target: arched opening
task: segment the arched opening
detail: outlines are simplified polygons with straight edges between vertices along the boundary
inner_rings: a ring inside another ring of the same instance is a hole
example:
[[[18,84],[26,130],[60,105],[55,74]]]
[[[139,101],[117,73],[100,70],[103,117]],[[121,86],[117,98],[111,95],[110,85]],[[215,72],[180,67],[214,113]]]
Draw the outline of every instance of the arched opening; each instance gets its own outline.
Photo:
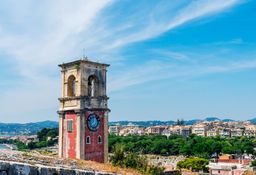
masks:
[[[101,144],[102,144],[102,137],[100,136],[98,136],[98,143]]]
[[[76,79],[75,81],[75,76],[71,75],[70,77],[69,75],[68,82],[67,95],[70,97],[75,96],[75,89],[76,89],[75,85],[76,81],[75,83]]]
[[[96,76],[95,75],[91,75],[90,77],[89,75],[88,82],[88,96],[92,97],[96,97],[98,94],[97,95],[98,89],[98,80]]]
[[[90,136],[87,136],[86,139],[86,144],[91,144],[91,141]]]

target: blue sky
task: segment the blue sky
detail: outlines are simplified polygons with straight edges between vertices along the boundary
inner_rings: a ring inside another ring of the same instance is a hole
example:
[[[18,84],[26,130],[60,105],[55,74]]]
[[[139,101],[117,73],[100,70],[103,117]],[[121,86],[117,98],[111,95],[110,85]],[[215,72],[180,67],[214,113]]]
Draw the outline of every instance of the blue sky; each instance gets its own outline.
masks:
[[[110,97],[109,106],[112,111],[110,115],[110,121],[125,120],[168,120],[202,118],[212,116],[222,118],[229,118],[241,120],[256,117],[256,20],[255,15],[256,1],[250,0],[152,0],[142,0],[138,1],[128,0],[96,0],[92,1],[78,0],[72,2],[67,0],[57,1],[36,1],[28,0],[20,1],[9,0],[0,2],[0,73],[1,111],[0,122],[26,122],[46,120],[58,120],[58,99],[60,92],[60,76],[58,64],[64,62],[71,61],[82,57],[84,49],[86,55],[93,60],[111,64],[108,73],[108,93]]]

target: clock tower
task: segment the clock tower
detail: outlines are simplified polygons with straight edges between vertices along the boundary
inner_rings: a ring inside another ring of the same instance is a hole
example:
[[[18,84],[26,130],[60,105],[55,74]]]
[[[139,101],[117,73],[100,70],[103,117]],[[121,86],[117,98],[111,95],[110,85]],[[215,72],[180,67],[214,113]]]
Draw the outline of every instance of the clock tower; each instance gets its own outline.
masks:
[[[60,108],[58,112],[59,116],[59,156],[63,158],[81,159],[102,162],[107,162],[108,156],[108,114],[110,111],[107,104],[108,98],[106,92],[106,77],[108,64],[104,64],[96,62],[90,61],[86,58],[83,59],[67,63],[60,64],[61,72],[61,97],[59,98],[60,104]]]

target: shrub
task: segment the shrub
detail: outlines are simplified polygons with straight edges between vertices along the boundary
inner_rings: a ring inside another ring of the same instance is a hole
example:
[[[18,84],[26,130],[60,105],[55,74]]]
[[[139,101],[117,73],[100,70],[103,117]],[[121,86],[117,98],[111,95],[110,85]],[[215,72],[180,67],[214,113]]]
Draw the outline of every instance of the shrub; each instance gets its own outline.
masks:
[[[148,165],[148,161],[147,161],[146,157],[142,156],[137,155],[139,154],[133,153],[126,153],[124,152],[124,148],[122,145],[118,144],[117,144],[114,149],[114,152],[110,160],[114,166],[116,166],[128,168],[132,168],[137,170],[145,174],[152,175],[162,175],[164,169],[161,167],[154,166],[152,165]]]

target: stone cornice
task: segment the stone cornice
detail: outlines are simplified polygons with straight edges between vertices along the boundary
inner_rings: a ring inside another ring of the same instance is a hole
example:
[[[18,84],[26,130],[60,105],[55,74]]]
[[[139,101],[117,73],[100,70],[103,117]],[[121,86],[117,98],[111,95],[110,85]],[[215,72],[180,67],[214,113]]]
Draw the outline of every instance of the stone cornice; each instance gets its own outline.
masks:
[[[57,99],[60,101],[60,102],[72,100],[80,100],[87,99],[85,100],[92,99],[102,99],[107,100],[110,98],[106,96],[91,97],[89,96],[75,96],[73,97],[62,97]]]
[[[77,109],[69,110],[71,109],[65,110],[60,110],[56,112],[61,116],[59,117],[63,117],[65,113],[70,112],[75,112],[77,114],[86,113],[84,112],[91,111],[106,111],[110,112],[112,111],[108,108],[86,108],[82,109]]]
[[[76,65],[80,65],[82,63],[86,63],[88,64],[102,66],[107,67],[111,66],[108,64],[102,63],[91,61],[86,58],[84,59],[85,58],[78,60],[66,63],[63,63],[59,65],[57,65],[63,69],[67,68],[65,67],[70,67]]]

